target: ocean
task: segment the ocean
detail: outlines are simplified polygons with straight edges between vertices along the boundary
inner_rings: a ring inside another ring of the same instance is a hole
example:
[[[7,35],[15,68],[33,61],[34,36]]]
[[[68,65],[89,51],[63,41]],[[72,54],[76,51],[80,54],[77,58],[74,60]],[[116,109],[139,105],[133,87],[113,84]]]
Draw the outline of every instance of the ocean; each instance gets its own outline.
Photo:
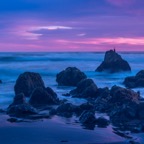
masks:
[[[126,76],[130,76],[134,75],[139,71],[143,69],[144,69],[144,53],[118,53],[126,60],[127,60],[133,70],[130,72],[123,72],[114,74],[102,73],[95,72],[95,70],[103,60],[104,58],[104,54],[103,52],[99,53],[95,52],[85,53],[76,52],[70,53],[67,52],[63,53],[50,53],[44,52],[46,53],[0,53],[0,79],[4,83],[0,84],[0,107],[5,108],[11,103],[14,96],[14,87],[16,80],[20,74],[27,71],[31,72],[35,72],[39,73],[42,77],[45,83],[45,85],[54,89],[60,98],[63,98],[61,94],[69,92],[74,87],[59,87],[56,82],[56,74],[68,67],[76,67],[78,68],[86,74],[88,78],[92,78],[95,82],[98,87],[107,87],[111,88],[114,84],[115,85],[123,86],[122,82]],[[72,103],[78,104],[86,100],[81,99],[74,99],[68,98]],[[140,91],[141,94],[144,98],[144,89],[142,88],[140,89],[133,89],[136,91]]]
[[[15,95],[14,92],[14,87],[16,80],[21,73],[26,72],[36,72],[40,74],[45,83],[46,88],[47,87],[51,87],[58,95],[60,99],[64,98],[76,105],[78,105],[87,101],[84,99],[75,98],[67,97],[62,96],[62,94],[67,93],[75,87],[66,87],[58,86],[56,80],[56,74],[68,67],[76,67],[78,68],[86,74],[88,78],[92,78],[95,82],[98,87],[100,88],[107,87],[111,88],[114,85],[116,85],[124,87],[123,82],[125,77],[134,75],[139,71],[143,69],[144,69],[144,53],[124,52],[119,52],[119,53],[122,57],[124,59],[130,64],[132,71],[130,72],[122,72],[114,74],[102,73],[95,72],[95,70],[100,64],[103,61],[105,52],[88,52],[90,53],[74,52],[71,53],[67,52],[58,52],[52,53],[48,52],[45,52],[41,53],[0,53],[0,80],[2,80],[2,84],[0,84],[0,108],[4,108],[3,109],[7,108],[9,104],[11,104]],[[136,88],[135,91],[140,91],[142,97],[144,97],[144,89],[142,88]],[[57,118],[55,119],[61,123],[61,118]],[[100,130],[96,129],[97,133],[102,130]],[[111,127],[109,131],[113,132],[112,131]],[[111,138],[113,137],[111,133]],[[102,132],[105,131],[104,129]],[[79,128],[78,125],[77,128]]]

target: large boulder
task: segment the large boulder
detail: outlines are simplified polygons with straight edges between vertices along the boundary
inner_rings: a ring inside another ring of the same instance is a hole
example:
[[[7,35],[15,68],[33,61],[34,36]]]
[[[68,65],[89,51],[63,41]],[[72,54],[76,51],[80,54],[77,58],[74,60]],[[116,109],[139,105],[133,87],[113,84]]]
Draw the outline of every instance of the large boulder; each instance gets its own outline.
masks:
[[[84,79],[80,81],[77,85],[76,89],[75,89],[71,91],[70,90],[70,94],[74,97],[85,98],[96,98],[98,90],[97,86],[96,85],[92,79]]]
[[[125,123],[130,122],[132,120],[137,119],[137,114],[138,104],[134,103],[133,103],[126,105],[124,104],[120,106],[114,107],[110,114],[109,113],[110,117],[110,118],[113,124],[115,125],[119,125],[124,124],[125,126]]]
[[[131,67],[129,66],[128,62],[123,59],[122,58],[119,54],[114,51],[116,50],[110,50],[106,52],[105,55],[104,61],[100,64],[96,70],[97,72],[101,72],[106,71],[112,73],[123,71],[131,71]]]
[[[123,83],[124,83],[125,86],[129,88],[143,87],[144,87],[144,70],[139,71],[135,76],[126,77]]]
[[[11,116],[15,117],[19,117],[26,118],[30,115],[32,115],[37,114],[37,110],[30,105],[26,103],[26,104],[13,105],[11,106],[7,109],[7,113]]]
[[[105,87],[106,88],[99,88],[98,91],[98,96],[95,100],[94,102],[95,104],[95,109],[100,112],[107,112],[109,109],[109,100],[113,97],[110,95],[110,91],[109,88]]]
[[[76,86],[81,80],[86,78],[87,76],[77,68],[75,67],[69,67],[67,68],[59,73],[58,73],[56,77],[56,81],[57,81],[59,86]]]
[[[99,117],[98,119],[97,117],[96,123],[98,127],[104,128],[108,126],[109,124],[109,120],[107,120],[107,119],[103,117]]]
[[[14,98],[13,102],[10,106],[22,104],[25,104],[26,102],[26,101],[25,97],[23,93],[19,93],[21,94],[16,95]]]
[[[116,103],[123,104],[125,103],[134,102],[138,103],[140,98],[140,95],[136,92],[132,90],[124,88],[117,86],[113,86],[110,91],[110,94],[112,97],[109,102],[113,104],[113,103],[116,104]]]
[[[96,119],[95,114],[93,111],[84,111],[81,115],[79,119],[79,121],[83,124],[95,124],[96,123]]]
[[[113,86],[110,91],[111,99],[108,101],[109,105],[109,112],[110,118],[113,124],[116,125],[124,124],[125,126],[125,123],[129,122],[134,119],[138,119],[138,109],[140,101],[139,102],[140,96],[140,95],[132,90],[124,88],[117,86]]]
[[[141,102],[138,106],[138,114],[137,115],[139,119],[143,119],[144,121],[144,102]]]
[[[66,117],[70,117],[74,114],[73,113],[77,111],[77,106],[74,105],[70,103],[66,103],[62,104],[58,107],[56,111],[57,115],[63,116]]]
[[[16,117],[20,117],[25,118],[29,116],[30,115],[37,114],[37,110],[27,103],[26,104],[26,100],[25,97],[23,93],[19,94],[15,96],[13,101],[12,104],[11,103],[7,109],[7,114],[9,114],[11,116]]]
[[[29,97],[35,88],[40,87],[44,87],[44,83],[40,75],[40,74],[32,72],[26,72],[22,74],[18,77],[18,78],[14,87],[15,93],[16,95],[22,93],[27,97]]]
[[[60,103],[59,102],[59,100],[56,93],[50,88],[49,87],[45,88],[41,87],[39,87],[35,89],[31,95],[29,102],[32,106],[37,107],[41,107],[51,105]]]

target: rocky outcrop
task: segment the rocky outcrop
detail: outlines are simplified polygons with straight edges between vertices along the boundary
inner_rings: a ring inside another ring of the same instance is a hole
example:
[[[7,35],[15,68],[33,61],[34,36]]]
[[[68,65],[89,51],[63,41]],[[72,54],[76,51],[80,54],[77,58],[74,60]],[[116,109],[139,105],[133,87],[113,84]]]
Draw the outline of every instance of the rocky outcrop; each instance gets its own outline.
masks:
[[[26,102],[26,101],[25,97],[23,93],[19,93],[21,94],[16,95],[14,98],[13,102],[10,106],[22,104],[25,104]]]
[[[64,117],[71,117],[77,110],[77,106],[74,105],[70,103],[63,103],[65,104],[61,104],[56,110],[56,114]]]
[[[139,119],[143,119],[144,121],[144,102],[141,102],[138,106],[137,110],[138,108],[137,112],[137,115]]]
[[[37,110],[32,107],[32,106],[27,103],[26,102],[25,97],[23,93],[19,94],[14,97],[13,103],[9,106],[7,110],[7,114],[11,115],[9,116],[18,117],[25,118],[30,115],[37,114]]]
[[[133,90],[128,89],[117,86],[113,86],[110,91],[110,94],[112,97],[109,102],[110,103],[127,104],[125,103],[133,102],[138,103],[140,98],[139,94],[138,93],[133,91]]]
[[[98,96],[95,100],[94,102],[95,104],[95,109],[100,112],[105,113],[103,112],[108,112],[109,108],[109,102],[112,97],[110,96],[110,92],[109,88],[105,87],[106,88],[99,88],[98,91]]]
[[[134,119],[137,119],[138,106],[139,105],[135,103],[131,103],[129,104],[124,104],[116,107],[116,105],[111,111],[109,115],[110,115],[110,118],[112,122],[114,125],[118,125],[118,126],[122,124],[124,124]]]
[[[37,114],[37,110],[33,108],[33,107],[28,104],[21,104],[17,105],[13,105],[8,108],[7,113],[11,116],[23,118],[27,118],[30,114],[31,115]]]
[[[14,87],[15,93],[16,95],[22,93],[27,97],[29,97],[35,88],[40,87],[44,87],[44,83],[41,77],[38,73],[30,72],[26,72],[22,74],[18,77],[18,78]]]
[[[86,125],[91,124],[96,124],[96,120],[95,113],[92,111],[84,111],[81,115],[79,119],[80,122],[85,125],[86,123]]]
[[[81,80],[86,78],[87,76],[77,68],[75,67],[69,67],[59,73],[57,74],[56,79],[57,82],[59,86],[76,86]]]
[[[97,117],[96,123],[98,127],[104,128],[108,126],[110,122],[109,123],[109,119],[108,121],[107,119],[103,117],[99,117],[98,119]]]
[[[56,93],[50,88],[49,87],[45,88],[41,87],[39,87],[35,89],[31,95],[29,102],[32,106],[37,107],[42,107],[50,105],[57,104],[59,103],[59,100]]]
[[[2,82],[2,80],[0,80],[0,85]]]
[[[123,83],[124,83],[124,85],[128,88],[144,87],[144,70],[139,71],[135,76],[126,77]]]
[[[73,97],[86,98],[96,98],[98,89],[96,85],[93,81],[92,79],[83,79],[85,80],[81,80],[77,85],[76,89],[72,90],[70,93]]]
[[[123,59],[122,58],[119,54],[114,51],[116,50],[110,50],[106,52],[105,55],[104,61],[100,64],[96,70],[98,72],[102,72],[104,71],[112,73],[123,71],[131,71],[131,69],[128,63],[128,62]]]

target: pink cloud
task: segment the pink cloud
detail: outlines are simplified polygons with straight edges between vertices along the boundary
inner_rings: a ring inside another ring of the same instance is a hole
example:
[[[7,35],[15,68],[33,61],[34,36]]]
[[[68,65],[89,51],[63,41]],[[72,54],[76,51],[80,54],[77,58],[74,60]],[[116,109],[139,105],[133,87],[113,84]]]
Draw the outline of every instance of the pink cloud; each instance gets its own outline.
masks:
[[[122,44],[133,45],[140,45],[144,46],[144,37],[132,38],[116,37],[118,38],[94,38],[88,39],[90,38],[86,39],[73,41],[63,40],[57,40],[58,43],[66,44],[70,43],[77,44],[84,44],[88,45],[86,44],[90,45],[88,44],[94,45],[109,44],[107,45],[111,44],[116,45]]]

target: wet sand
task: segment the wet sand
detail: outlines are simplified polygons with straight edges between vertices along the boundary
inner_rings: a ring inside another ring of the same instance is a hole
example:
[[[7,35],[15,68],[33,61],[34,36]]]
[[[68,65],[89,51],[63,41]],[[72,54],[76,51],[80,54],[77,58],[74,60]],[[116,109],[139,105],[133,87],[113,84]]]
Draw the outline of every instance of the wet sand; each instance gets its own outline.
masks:
[[[106,128],[97,128],[96,126],[95,130],[88,130],[84,129],[78,124],[69,124],[62,121],[60,121],[58,117],[56,117],[52,119],[46,119],[38,121],[32,122],[28,122],[12,123],[5,121],[8,117],[9,116],[7,116],[2,117],[1,115],[0,126],[0,143],[3,144],[59,144],[63,143],[74,144],[125,144],[126,140],[113,133],[111,127]]]

